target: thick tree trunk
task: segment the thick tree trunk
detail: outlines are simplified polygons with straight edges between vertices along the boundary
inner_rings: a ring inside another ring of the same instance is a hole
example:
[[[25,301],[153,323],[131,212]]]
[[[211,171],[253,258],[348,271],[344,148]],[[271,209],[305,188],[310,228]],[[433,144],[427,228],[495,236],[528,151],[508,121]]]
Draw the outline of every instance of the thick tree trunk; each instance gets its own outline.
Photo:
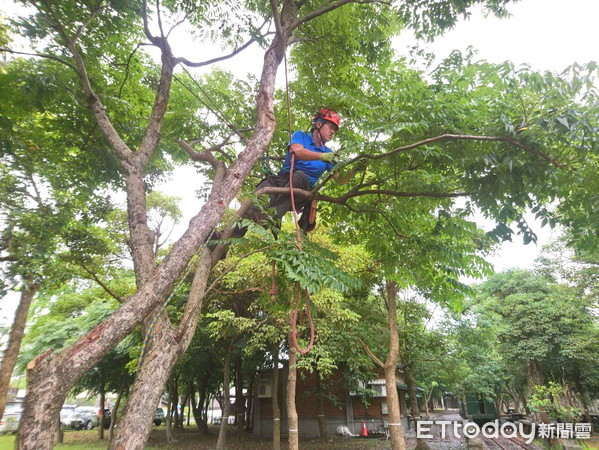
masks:
[[[389,320],[389,330],[390,336],[389,353],[384,366],[389,416],[389,420],[388,424],[392,448],[394,450],[405,450],[406,447],[402,431],[399,399],[396,382],[396,375],[399,347],[398,323],[397,318],[397,304],[398,288],[396,282],[388,281],[386,285]]]
[[[119,419],[110,448],[121,450],[143,449],[150,432],[155,411],[172,368],[178,359],[177,349],[178,344],[174,329],[170,324],[165,315],[161,315],[154,327],[150,348],[156,345],[172,350],[160,352],[152,352],[152,358],[149,357],[149,349],[144,358],[133,385],[122,416]]]
[[[120,421],[110,448],[131,450],[136,449],[143,449],[150,432],[155,411],[169,376],[175,364],[188,347],[194,334],[198,316],[201,310],[202,301],[212,263],[211,253],[205,248],[200,255],[197,269],[193,280],[186,312],[189,312],[188,308],[195,310],[187,315],[189,321],[182,331],[172,326],[165,312],[159,315],[155,323],[146,353],[139,369],[123,414]],[[154,319],[146,319],[146,326]]]
[[[296,406],[296,393],[297,371],[296,365],[298,358],[293,345],[293,339],[290,332],[288,341],[289,343],[289,361],[286,399],[289,437],[288,438],[288,450],[299,450],[299,429],[298,416]]]
[[[272,396],[271,400],[273,413],[273,450],[281,450],[281,417],[279,403],[279,355],[280,347],[278,343],[272,353],[273,359],[273,373]]]
[[[322,378],[319,370],[316,371],[317,379],[317,387],[318,409],[318,418],[319,432],[319,436],[321,440],[327,440],[328,436],[326,420],[325,413],[325,394],[322,383]]]
[[[0,364],[0,418],[2,417],[6,406],[8,390],[10,385],[10,380],[18,357],[25,328],[28,313],[33,298],[39,289],[37,284],[27,281],[21,290],[20,300],[15,313],[15,317],[9,335],[9,339]]]
[[[230,381],[230,376],[231,356],[232,344],[227,353],[224,364],[223,387],[223,403],[221,421],[216,449],[219,450],[224,450],[226,447],[226,439],[228,419],[230,412],[230,399],[229,395]]]
[[[245,401],[243,393],[243,375],[242,371],[243,367],[242,355],[241,352],[237,354],[235,362],[235,393],[236,423],[236,427],[238,432],[242,432],[244,430],[245,422]]]

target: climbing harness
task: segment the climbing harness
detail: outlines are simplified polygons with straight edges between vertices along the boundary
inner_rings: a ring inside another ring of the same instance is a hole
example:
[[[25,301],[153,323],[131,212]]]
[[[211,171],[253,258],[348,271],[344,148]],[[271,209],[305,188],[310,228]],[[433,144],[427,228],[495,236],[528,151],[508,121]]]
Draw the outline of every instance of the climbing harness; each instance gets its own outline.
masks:
[[[208,237],[191,259],[179,281],[171,293],[163,303],[155,314],[145,335],[137,365],[136,372],[140,369],[143,360],[150,340],[152,336],[153,329],[158,320],[176,294],[178,294],[182,286],[184,281],[191,271],[194,270],[199,260],[199,256],[204,248],[206,247],[208,241],[210,241],[215,231],[215,227]]]

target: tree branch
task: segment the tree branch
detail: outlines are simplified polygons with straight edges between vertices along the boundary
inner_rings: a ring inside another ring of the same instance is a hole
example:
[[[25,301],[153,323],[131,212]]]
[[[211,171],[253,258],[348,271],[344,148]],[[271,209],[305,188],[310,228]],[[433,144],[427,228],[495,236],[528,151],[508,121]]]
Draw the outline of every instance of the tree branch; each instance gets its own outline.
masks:
[[[270,0],[271,5],[273,13],[273,18],[275,25],[276,31],[279,36],[283,36],[283,27],[282,29],[281,19],[279,11],[279,5],[277,0]]]
[[[96,274],[89,269],[83,264],[79,264],[82,269],[91,276],[93,280],[97,282],[104,290],[107,293],[112,297],[118,301],[119,303],[123,303],[124,299],[115,293],[103,282],[98,278]]]
[[[77,42],[83,32],[87,27],[92,20],[95,19],[102,9],[102,4],[103,0],[98,0],[96,4],[93,8],[91,13],[87,20],[83,23],[75,33],[72,39],[73,42]]]
[[[360,338],[356,338],[361,345],[367,354],[379,367],[383,368],[386,366],[385,365],[371,350]]]
[[[304,23],[322,15],[326,13],[339,8],[345,5],[350,3],[365,4],[375,3],[386,4],[390,4],[389,2],[385,2],[377,0],[341,0],[334,2],[328,2],[323,6],[321,8],[311,12],[293,22],[289,28],[290,32],[295,29]]]
[[[532,154],[539,156],[558,168],[563,168],[568,167],[564,164],[562,164],[548,155],[538,150],[532,149],[524,145],[514,138],[510,137],[479,136],[469,135],[461,135],[446,134],[427,139],[408,145],[399,147],[383,154],[375,155],[363,154],[356,157],[348,162],[352,162],[362,158],[366,158],[374,160],[385,158],[394,154],[411,150],[418,147],[438,142],[467,140],[480,141],[505,142]]]
[[[78,73],[77,68],[68,62],[57,57],[52,55],[33,53],[18,51],[3,47],[0,47],[0,52],[4,52],[14,54],[30,56],[38,57],[53,60],[61,63],[67,66],[73,70]]]
[[[121,85],[119,89],[118,98],[122,98],[122,91],[129,76],[129,71],[130,65],[132,58],[142,44],[140,42],[134,49],[130,54],[127,59],[126,63],[126,67],[125,76]]]
[[[144,28],[144,32],[146,36],[154,45],[158,45],[158,38],[152,35],[151,30],[150,32],[147,13],[147,2],[148,1],[144,0],[142,2],[142,13]]]
[[[224,141],[200,152],[194,151],[191,145],[184,140],[179,140],[179,144],[188,154],[193,161],[202,161],[207,162],[215,168],[217,167],[220,161],[217,160],[212,153],[214,151],[221,150],[219,149],[228,144],[231,136],[228,136]]]
[[[229,59],[235,56],[247,48],[253,43],[256,42],[256,38],[252,38],[243,45],[232,52],[230,54],[208,60],[201,62],[193,62],[183,57],[176,58],[175,61],[177,63],[181,63],[189,67],[201,67],[206,66],[211,64]],[[266,33],[264,36],[272,33]]]
[[[162,20],[160,12],[160,2],[161,1],[157,0],[156,1],[157,19],[159,27],[160,32],[161,34],[161,38],[164,39],[165,37],[164,31],[163,29]]]
[[[66,31],[59,21],[55,18],[51,7],[47,1],[42,1],[52,19],[52,24],[63,38],[66,46],[72,55],[76,65],[76,70],[79,76],[88,106],[90,109],[103,134],[110,146],[117,154],[121,160],[127,160],[133,153],[120,137],[114,128],[110,119],[106,113],[104,106],[96,95],[91,85],[87,72],[84,61],[77,47],[75,40],[69,37]]]

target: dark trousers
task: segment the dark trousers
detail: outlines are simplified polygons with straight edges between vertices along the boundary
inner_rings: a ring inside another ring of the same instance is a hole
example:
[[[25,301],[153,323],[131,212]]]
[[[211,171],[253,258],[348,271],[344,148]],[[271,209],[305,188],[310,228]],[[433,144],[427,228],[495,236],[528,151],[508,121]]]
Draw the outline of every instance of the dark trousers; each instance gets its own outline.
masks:
[[[270,199],[269,206],[275,209],[275,218],[280,221],[286,213],[292,210],[290,193],[284,194],[268,194]],[[269,177],[261,182],[256,188],[256,190],[266,187],[289,187],[289,173],[282,175],[277,175]],[[301,171],[294,171],[293,178],[293,187],[305,190],[310,190],[310,181],[307,175]],[[258,223],[264,219],[264,215],[257,206],[251,205],[243,215],[243,218],[248,218]],[[309,202],[303,199],[295,199],[296,212],[300,212]],[[244,236],[247,230],[236,227],[233,232],[233,237],[240,237]]]

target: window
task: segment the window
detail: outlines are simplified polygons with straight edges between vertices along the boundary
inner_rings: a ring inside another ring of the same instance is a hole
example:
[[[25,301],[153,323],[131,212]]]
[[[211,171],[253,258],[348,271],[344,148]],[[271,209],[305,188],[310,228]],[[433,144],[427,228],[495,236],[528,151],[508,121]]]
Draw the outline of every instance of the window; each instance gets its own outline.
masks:
[[[258,385],[258,398],[271,398],[272,396],[272,387],[270,383],[266,383],[262,382]]]

